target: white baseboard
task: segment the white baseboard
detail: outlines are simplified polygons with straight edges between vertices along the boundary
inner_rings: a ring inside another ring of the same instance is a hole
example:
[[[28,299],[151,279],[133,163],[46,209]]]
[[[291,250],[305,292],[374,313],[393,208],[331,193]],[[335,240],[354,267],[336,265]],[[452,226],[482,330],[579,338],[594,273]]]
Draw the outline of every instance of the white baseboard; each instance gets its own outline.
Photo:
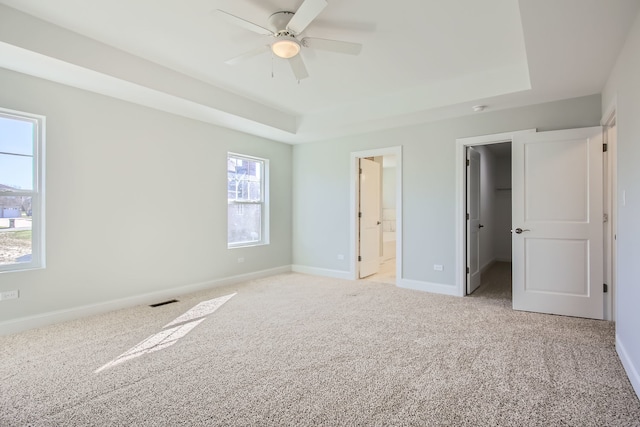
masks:
[[[199,291],[279,274],[291,272],[291,265],[243,274],[194,284],[177,287],[139,295],[66,309],[13,319],[0,323],[0,335],[5,335],[20,332],[25,330],[76,319],[88,316],[126,308],[138,305],[155,303],[167,299]]]
[[[300,265],[291,265],[291,271],[299,273],[307,274],[311,275],[328,277],[349,280],[353,280],[353,277],[351,273],[347,271],[334,270]]]
[[[640,374],[638,370],[633,361],[627,352],[623,343],[620,339],[616,333],[616,350],[629,379],[635,391],[636,395],[640,398]]]
[[[440,294],[455,296],[460,296],[458,290],[457,286],[434,283],[420,281],[407,279],[398,279],[397,282],[397,286],[403,288],[416,290]]]

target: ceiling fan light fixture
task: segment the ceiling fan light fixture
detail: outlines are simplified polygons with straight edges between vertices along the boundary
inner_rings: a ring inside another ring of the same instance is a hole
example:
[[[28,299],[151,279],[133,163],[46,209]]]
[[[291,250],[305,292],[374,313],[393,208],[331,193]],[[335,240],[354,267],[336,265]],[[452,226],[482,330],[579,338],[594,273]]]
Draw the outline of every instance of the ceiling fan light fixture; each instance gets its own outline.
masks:
[[[288,59],[294,57],[299,54],[301,47],[300,43],[294,38],[289,36],[280,36],[272,43],[271,48],[272,52],[277,56],[284,59]]]

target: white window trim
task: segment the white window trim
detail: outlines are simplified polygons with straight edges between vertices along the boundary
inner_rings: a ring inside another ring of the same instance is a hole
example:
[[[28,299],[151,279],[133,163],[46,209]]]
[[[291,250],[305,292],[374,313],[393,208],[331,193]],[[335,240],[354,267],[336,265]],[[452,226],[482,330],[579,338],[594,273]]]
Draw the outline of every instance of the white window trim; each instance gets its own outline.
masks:
[[[270,173],[269,168],[269,159],[232,152],[228,152],[226,159],[228,162],[229,157],[233,157],[245,159],[253,161],[259,161],[263,163],[261,185],[262,202],[259,203],[262,205],[261,226],[261,241],[252,242],[230,243],[227,240],[227,245],[228,249],[242,248],[267,245],[270,243],[269,227],[270,221],[269,214],[270,210],[269,203],[269,177]],[[235,202],[232,204],[259,204],[254,202]],[[227,221],[227,231],[228,233],[229,225]],[[227,207],[228,209],[229,202],[227,198]]]
[[[0,108],[0,116],[7,118],[19,120],[28,120],[34,124],[35,130],[34,157],[35,161],[33,173],[33,191],[20,191],[2,192],[0,195],[25,196],[32,196],[32,258],[30,262],[9,264],[0,266],[0,273],[13,272],[45,268],[46,264],[45,249],[45,182],[44,178],[45,174],[45,130],[46,120],[45,116],[28,113],[4,108]]]

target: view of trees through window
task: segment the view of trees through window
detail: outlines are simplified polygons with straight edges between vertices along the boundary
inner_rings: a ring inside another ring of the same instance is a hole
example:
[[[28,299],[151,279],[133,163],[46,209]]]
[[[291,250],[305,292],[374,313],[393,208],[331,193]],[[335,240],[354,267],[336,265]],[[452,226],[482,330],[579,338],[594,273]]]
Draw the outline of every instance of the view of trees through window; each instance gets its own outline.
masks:
[[[229,246],[263,243],[264,181],[264,161],[258,159],[229,154],[227,167],[228,175],[227,189],[228,193],[228,242]]]

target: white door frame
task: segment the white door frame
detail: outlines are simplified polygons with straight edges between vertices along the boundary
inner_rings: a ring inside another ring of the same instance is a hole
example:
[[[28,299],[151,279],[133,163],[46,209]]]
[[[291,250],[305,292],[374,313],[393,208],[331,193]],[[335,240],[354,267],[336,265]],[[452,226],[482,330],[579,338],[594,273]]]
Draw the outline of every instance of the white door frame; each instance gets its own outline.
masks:
[[[617,105],[617,98],[614,98],[612,102],[606,110],[601,120],[604,142],[608,144],[608,150],[605,154],[605,168],[606,174],[603,188],[604,192],[604,205],[605,211],[608,215],[608,220],[605,224],[605,238],[609,238],[605,245],[605,257],[604,261],[606,271],[605,282],[608,286],[608,291],[604,296],[604,319],[616,321],[616,308],[617,250],[617,243],[615,237],[617,229],[617,141],[609,141],[609,128],[614,125],[617,125],[616,117]]]
[[[359,276],[359,266],[357,261],[358,251],[358,223],[357,221],[359,196],[358,191],[359,171],[358,160],[361,158],[394,155],[396,159],[396,284],[400,283],[402,276],[402,182],[402,146],[391,147],[354,152],[350,153],[350,258],[350,267],[349,274],[352,279],[357,280]]]
[[[466,147],[470,146],[485,145],[499,143],[512,142],[515,135],[536,132],[536,128],[523,130],[456,139],[456,152],[455,156],[456,168],[456,288],[458,296],[466,296],[466,214],[465,210],[466,198]]]

